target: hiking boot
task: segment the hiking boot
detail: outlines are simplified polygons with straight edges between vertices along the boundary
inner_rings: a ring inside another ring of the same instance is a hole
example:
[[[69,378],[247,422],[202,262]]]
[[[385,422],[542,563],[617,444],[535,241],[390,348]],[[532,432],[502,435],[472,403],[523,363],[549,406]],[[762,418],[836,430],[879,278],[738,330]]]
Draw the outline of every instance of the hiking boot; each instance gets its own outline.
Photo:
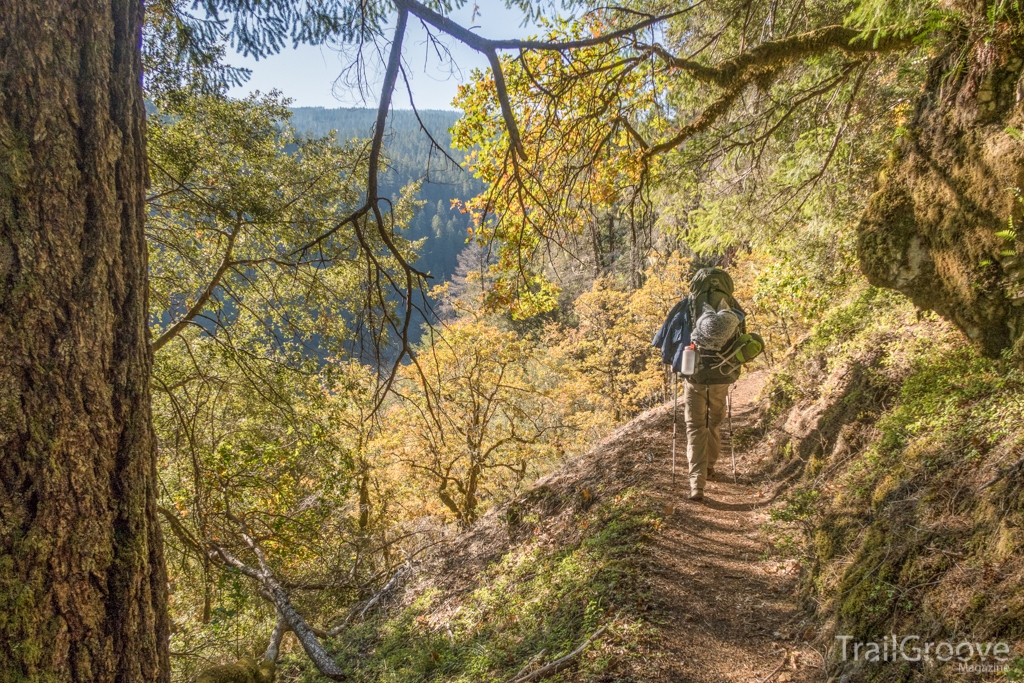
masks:
[[[703,491],[695,490],[690,493],[688,499],[692,501],[698,502],[703,501],[704,497]]]
[[[707,470],[706,475],[707,480],[712,481],[717,481],[716,473],[713,467],[708,466]]]

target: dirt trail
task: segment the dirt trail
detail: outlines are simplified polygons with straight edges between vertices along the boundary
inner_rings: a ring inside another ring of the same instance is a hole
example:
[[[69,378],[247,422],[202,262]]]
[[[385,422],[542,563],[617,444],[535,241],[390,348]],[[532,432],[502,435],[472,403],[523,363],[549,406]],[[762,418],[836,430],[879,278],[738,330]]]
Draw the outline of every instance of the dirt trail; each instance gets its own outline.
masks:
[[[659,632],[639,661],[629,661],[627,679],[645,683],[824,683],[823,659],[808,642],[816,635],[797,602],[798,565],[766,557],[767,543],[761,527],[768,519],[768,509],[777,486],[762,473],[766,448],[762,444],[748,452],[736,449],[738,483],[733,483],[727,429],[723,429],[723,450],[716,478],[706,484],[704,502],[690,502],[685,452],[686,442],[680,411],[676,484],[671,479],[672,404],[650,410],[617,429],[579,459],[536,482],[533,488],[514,502],[518,517],[526,511],[540,515],[542,523],[508,524],[513,506],[497,507],[447,549],[431,584],[450,594],[452,607],[476,586],[480,573],[525,538],[536,537],[551,545],[578,543],[579,526],[573,521],[581,503],[581,490],[609,496],[630,487],[639,487],[662,520],[659,531],[651,536],[643,560],[645,583],[650,589],[648,619]],[[762,372],[744,376],[732,389],[734,430],[753,426],[756,418],[755,400],[766,377]]]
[[[759,527],[769,518],[766,510],[772,487],[755,475],[757,454],[736,452],[738,483],[733,484],[727,431],[723,429],[723,453],[716,468],[718,476],[706,485],[704,503],[688,502],[684,431],[681,424],[677,444],[677,483],[672,487],[670,465],[672,412],[670,405],[652,416],[649,447],[655,457],[648,484],[664,512],[665,525],[654,541],[651,581],[662,622],[661,656],[651,663],[653,681],[713,683],[717,681],[796,682],[824,681],[821,657],[807,642],[814,634],[804,620],[796,599],[797,567],[764,558],[765,542]],[[733,429],[754,425],[756,398],[765,375],[756,372],[741,379],[733,388]]]

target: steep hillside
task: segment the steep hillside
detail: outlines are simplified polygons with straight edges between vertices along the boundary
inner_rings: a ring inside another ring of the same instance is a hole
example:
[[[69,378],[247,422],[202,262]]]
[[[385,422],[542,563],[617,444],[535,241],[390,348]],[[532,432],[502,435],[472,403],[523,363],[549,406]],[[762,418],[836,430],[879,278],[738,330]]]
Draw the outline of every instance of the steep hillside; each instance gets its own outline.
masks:
[[[1014,362],[984,359],[951,324],[931,316],[920,316],[898,295],[869,289],[855,301],[835,312],[797,347],[773,378],[763,397],[763,440],[759,441],[767,478],[786,482],[781,504],[772,511],[771,536],[778,548],[802,564],[801,596],[820,629],[814,643],[828,653],[829,671],[848,681],[933,681],[961,679],[959,664],[934,657],[917,662],[842,661],[840,636],[850,636],[849,642],[878,641],[889,633],[912,638],[907,647],[929,643],[1004,643],[1019,658],[1024,652],[1024,374]],[[999,680],[1020,680],[1023,660],[1017,659],[1016,671]],[[967,664],[986,664],[976,656]]]
[[[770,675],[781,681],[815,681],[822,659],[807,642],[814,628],[797,601],[798,563],[770,556],[760,527],[766,522],[773,491],[769,481],[751,477],[752,456],[738,452],[738,484],[727,475],[708,485],[708,500],[703,506],[686,502],[684,441],[677,444],[677,483],[671,483],[672,409],[668,403],[641,415],[510,503],[490,511],[470,531],[447,542],[427,560],[411,563],[401,589],[379,601],[382,608],[346,631],[332,644],[338,662],[360,662],[349,673],[357,681],[650,681],[760,680]],[[735,389],[734,428],[750,432],[755,419],[754,399],[766,376],[760,373],[742,379]],[[307,679],[301,654],[283,659],[278,680]],[[720,468],[727,473],[731,467],[726,449]]]
[[[438,282],[450,279],[455,271],[457,255],[464,248],[470,218],[451,207],[452,200],[465,201],[483,191],[482,183],[451,162],[450,158],[461,162],[465,153],[451,149],[450,129],[462,114],[456,111],[438,110],[411,111],[397,110],[390,113],[385,140],[385,152],[390,164],[381,179],[382,193],[396,199],[402,188],[414,182],[422,183],[417,197],[425,203],[411,222],[409,232],[410,239],[424,239],[425,243],[420,252],[419,265],[433,274]],[[334,130],[339,141],[370,138],[377,110],[364,108],[344,108],[300,107],[292,109],[292,125],[301,132],[319,136],[326,135]],[[433,146],[432,139],[441,149]]]
[[[1011,364],[984,359],[947,323],[919,315],[899,296],[870,289],[826,319],[772,370],[747,375],[733,390],[736,466],[734,481],[728,442],[704,504],[688,503],[684,476],[671,477],[671,403],[646,412],[508,504],[492,510],[468,532],[441,544],[429,558],[411,560],[401,582],[331,645],[338,661],[354,663],[349,675],[355,681],[760,681],[939,681],[963,679],[958,663],[933,656],[916,661],[877,661],[843,652],[843,643],[878,642],[893,634],[909,638],[908,655],[916,643],[978,643],[990,654],[966,662],[982,669],[981,680],[1020,680],[1024,651],[1024,431],[1024,375]],[[312,679],[301,656],[288,656],[282,663],[279,680]],[[677,475],[684,473],[684,442],[677,443]]]

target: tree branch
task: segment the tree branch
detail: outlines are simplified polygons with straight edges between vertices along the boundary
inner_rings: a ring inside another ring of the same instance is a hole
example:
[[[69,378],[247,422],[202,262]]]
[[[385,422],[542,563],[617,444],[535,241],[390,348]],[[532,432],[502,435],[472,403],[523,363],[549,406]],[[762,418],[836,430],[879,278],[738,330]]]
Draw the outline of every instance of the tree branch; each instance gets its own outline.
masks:
[[[726,87],[752,69],[780,68],[807,57],[818,55],[836,49],[852,54],[871,52],[883,52],[907,48],[912,46],[917,36],[913,34],[889,35],[875,31],[867,33],[836,24],[778,40],[763,43],[746,52],[724,61],[715,66],[708,66],[694,60],[675,56],[656,43],[646,48],[670,66],[685,71],[698,80]]]
[[[626,131],[629,135],[643,150],[647,150],[650,146],[625,116],[619,116],[617,121]]]
[[[623,29],[587,39],[572,41],[506,40],[491,40],[478,35],[439,13],[414,0],[394,0],[400,11],[400,17],[406,13],[411,13],[422,21],[449,35],[486,56],[490,64],[503,117],[513,149],[520,158],[525,159],[526,154],[511,105],[500,60],[497,50],[518,50],[529,49],[547,51],[567,51],[607,43],[633,34],[644,29],[693,9],[699,2],[684,9],[664,15],[653,16]]]
[[[1009,474],[1018,469],[1024,468],[1024,457],[1014,463],[998,470],[997,474],[981,485],[980,490],[984,490],[993,486]]]
[[[226,563],[235,568],[243,574],[258,581],[278,612],[286,621],[289,627],[301,643],[306,654],[320,673],[328,678],[338,681],[346,680],[347,676],[343,670],[325,649],[314,631],[291,603],[288,595],[265,566],[265,561],[248,534],[243,534],[243,538],[255,553],[263,568],[257,570],[245,564],[231,553],[218,545],[210,544],[212,550]]]
[[[708,128],[721,116],[728,112],[735,101],[753,80],[755,73],[747,73],[745,78],[735,80],[725,91],[694,120],[680,129],[674,137],[649,148],[645,151],[645,157],[649,158],[673,149],[683,142]]]
[[[491,67],[495,83],[496,92],[511,143],[519,157],[523,159],[527,157],[513,112],[499,57],[494,49],[485,51]]]
[[[360,612],[360,618],[363,618],[368,611],[386,594],[392,590],[396,586],[399,579],[406,569],[405,567],[399,567],[395,574],[381,590],[371,598]],[[331,630],[332,635],[339,633],[344,624]]]
[[[279,655],[280,647],[285,632],[289,630],[288,621],[278,612],[277,622],[272,632],[268,646],[263,658],[265,662],[276,664]]]
[[[504,40],[491,40],[477,34],[415,0],[395,0],[396,6],[462,42],[473,49],[483,53],[495,50],[513,50],[528,49],[544,51],[565,51],[604,44],[629,36],[657,24],[690,11],[703,4],[703,0],[677,11],[666,14],[649,16],[643,20],[622,29],[586,39],[571,41],[553,41],[512,39]]]
[[[544,666],[530,674],[513,679],[510,683],[527,683],[559,672],[566,668],[572,661],[585,651],[587,647],[591,642],[599,637],[606,631],[607,626],[600,628],[575,650],[561,658]]]
[[[157,511],[163,516],[170,526],[173,535],[181,541],[185,545],[195,551],[201,556],[205,556],[207,553],[203,547],[182,524],[178,516],[170,510],[162,506],[158,506]]]
[[[232,255],[234,242],[241,226],[236,225],[236,229],[228,235],[227,245],[221,264],[197,300],[184,316],[151,343],[151,347],[154,353],[176,336],[200,313],[220,282],[224,274],[232,264]]]

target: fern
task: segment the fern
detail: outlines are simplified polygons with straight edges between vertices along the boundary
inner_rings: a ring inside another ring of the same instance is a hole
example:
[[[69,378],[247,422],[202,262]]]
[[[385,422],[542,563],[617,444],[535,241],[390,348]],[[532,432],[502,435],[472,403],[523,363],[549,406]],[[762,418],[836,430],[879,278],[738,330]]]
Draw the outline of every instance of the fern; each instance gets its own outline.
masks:
[[[865,37],[869,32],[874,34],[876,42],[885,36],[914,34],[925,40],[937,31],[947,29],[959,19],[958,15],[953,11],[944,8],[935,0],[906,0],[894,2],[887,0],[864,0],[847,16],[846,25],[863,30]]]

